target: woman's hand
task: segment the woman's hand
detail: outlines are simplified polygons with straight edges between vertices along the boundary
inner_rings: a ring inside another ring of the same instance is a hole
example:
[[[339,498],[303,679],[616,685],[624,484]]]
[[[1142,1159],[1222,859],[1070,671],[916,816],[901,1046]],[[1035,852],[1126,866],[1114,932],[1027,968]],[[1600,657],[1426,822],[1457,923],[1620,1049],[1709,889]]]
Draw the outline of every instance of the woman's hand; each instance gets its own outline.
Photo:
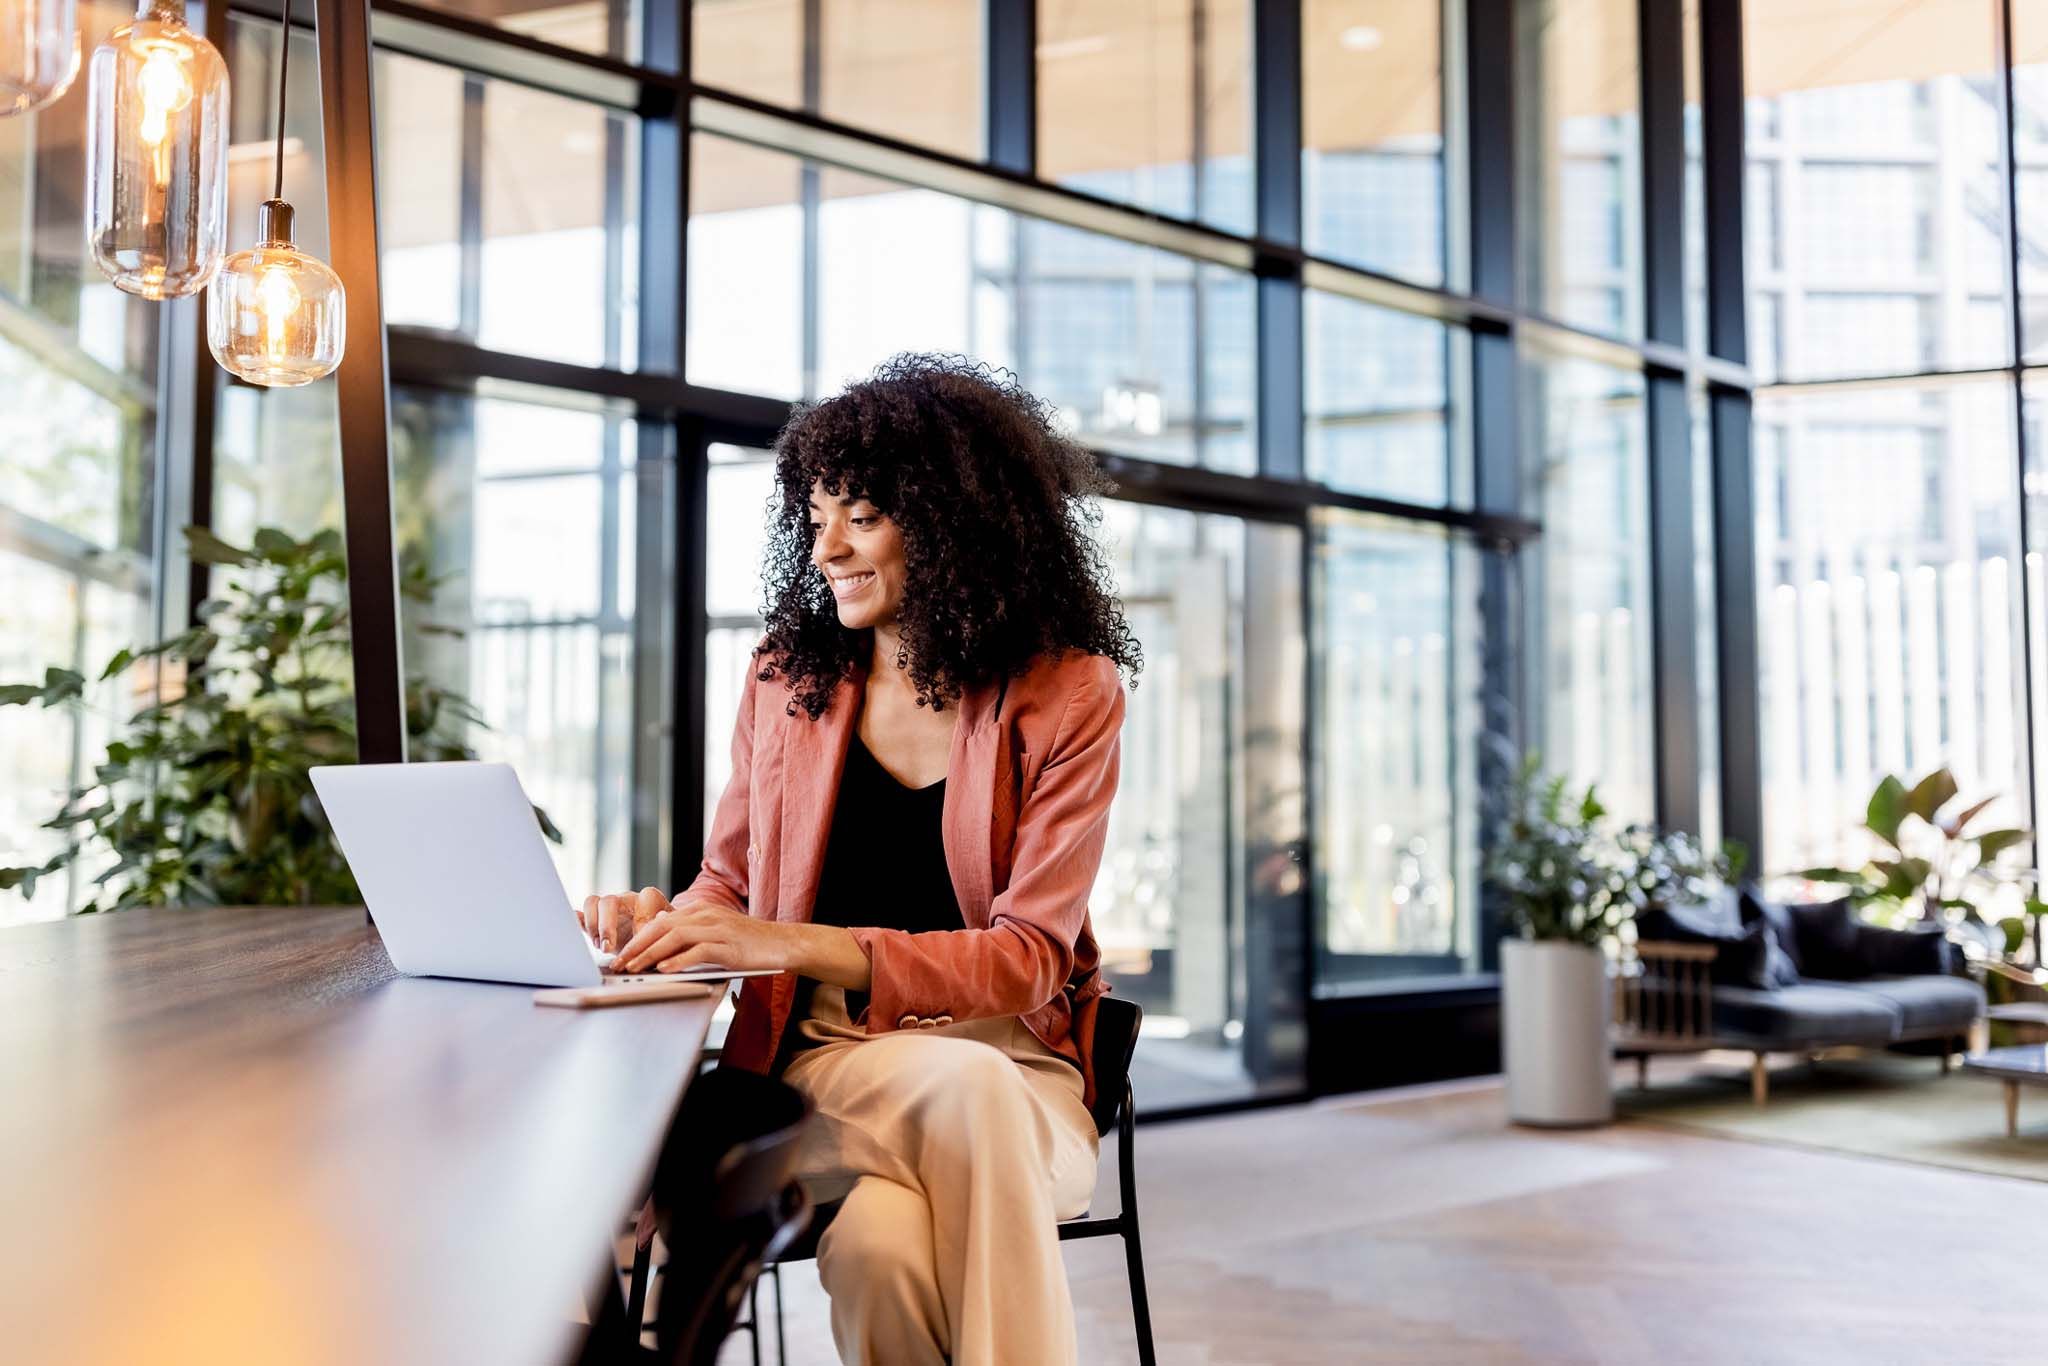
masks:
[[[658,913],[669,908],[670,902],[656,887],[648,886],[638,894],[590,895],[577,913],[578,924],[601,952],[614,952],[619,949]]]
[[[634,934],[619,951],[612,968],[620,972],[675,972],[710,964],[736,969],[784,969],[794,966],[789,957],[793,944],[789,931],[798,928],[755,919],[711,900],[696,900],[672,905],[652,887],[643,891],[634,908],[640,919]]]

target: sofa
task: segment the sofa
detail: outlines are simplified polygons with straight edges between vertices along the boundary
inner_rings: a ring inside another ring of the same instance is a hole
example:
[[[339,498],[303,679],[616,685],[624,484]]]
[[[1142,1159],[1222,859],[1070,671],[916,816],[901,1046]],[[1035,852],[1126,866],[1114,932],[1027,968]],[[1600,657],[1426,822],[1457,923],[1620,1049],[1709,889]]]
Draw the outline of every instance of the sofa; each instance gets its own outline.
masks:
[[[1729,1049],[1752,1053],[1752,1095],[1759,1105],[1768,1097],[1768,1057],[1775,1052],[1812,1056],[1825,1049],[1930,1044],[1944,1072],[1985,1015],[1985,989],[1960,972],[1959,956],[1940,927],[1892,930],[1864,923],[1847,899],[1817,903],[1777,903],[1750,886],[1723,889],[1698,905],[1648,908],[1637,915],[1633,962],[1617,982],[1617,1052],[1638,1059],[1640,1080],[1647,1081],[1647,1058],[1654,1053]]]

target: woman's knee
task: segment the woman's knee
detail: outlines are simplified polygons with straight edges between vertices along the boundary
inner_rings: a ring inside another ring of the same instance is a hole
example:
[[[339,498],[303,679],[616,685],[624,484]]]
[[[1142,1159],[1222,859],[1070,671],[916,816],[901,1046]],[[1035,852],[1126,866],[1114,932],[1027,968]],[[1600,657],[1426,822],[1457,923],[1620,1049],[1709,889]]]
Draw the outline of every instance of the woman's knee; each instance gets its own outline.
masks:
[[[933,1283],[935,1272],[930,1210],[921,1193],[900,1184],[875,1177],[865,1177],[856,1182],[818,1242],[817,1259],[820,1277],[828,1292],[836,1296],[852,1288],[852,1283],[920,1287]]]

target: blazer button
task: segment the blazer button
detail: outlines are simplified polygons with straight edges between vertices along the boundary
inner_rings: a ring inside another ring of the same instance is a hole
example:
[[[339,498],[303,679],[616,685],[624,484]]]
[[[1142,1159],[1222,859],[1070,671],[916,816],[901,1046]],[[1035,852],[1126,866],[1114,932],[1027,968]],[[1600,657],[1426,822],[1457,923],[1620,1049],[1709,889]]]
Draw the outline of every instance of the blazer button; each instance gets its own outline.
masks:
[[[920,1022],[917,1016],[907,1014],[899,1020],[898,1029],[911,1029],[919,1026]]]
[[[924,1017],[919,1020],[919,1029],[930,1029],[934,1027],[936,1022],[932,1017]]]
[[[941,1027],[950,1025],[954,1022],[954,1018],[948,1014],[941,1014],[935,1018],[934,1024]]]

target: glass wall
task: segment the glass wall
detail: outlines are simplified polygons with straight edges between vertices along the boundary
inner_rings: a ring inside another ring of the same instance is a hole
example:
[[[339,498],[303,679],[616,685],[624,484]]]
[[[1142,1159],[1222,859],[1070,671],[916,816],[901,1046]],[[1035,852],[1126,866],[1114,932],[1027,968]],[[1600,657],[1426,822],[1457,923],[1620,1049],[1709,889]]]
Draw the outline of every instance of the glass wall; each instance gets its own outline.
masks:
[[[1248,234],[1252,225],[1250,4],[1243,0],[1037,0],[1037,172],[1045,180],[1175,217],[1200,220],[1229,231]]]
[[[81,77],[72,93],[36,113],[0,119],[0,683],[41,682],[49,668],[69,669],[94,681],[117,649],[153,640],[166,561],[175,552],[160,544],[157,416],[161,310],[115,291],[92,265],[83,234],[86,108]],[[58,812],[71,788],[86,780],[132,712],[149,699],[153,676],[143,667],[110,683],[91,685],[84,709],[0,706],[0,867],[39,865],[63,846],[63,836],[39,827]],[[55,917],[91,898],[91,879],[113,860],[86,861],[66,876],[45,881],[32,900],[0,890],[0,924]],[[133,13],[113,5],[85,4],[78,11],[86,51]]]
[[[2022,668],[2016,471],[2009,442],[2014,420],[2010,385],[1994,380],[1964,384],[1896,386],[1839,396],[1822,390],[1765,395],[1757,404],[1755,466],[1767,845],[1773,873],[1819,865],[1855,866],[1874,850],[1860,827],[1872,789],[1885,773],[1911,782],[1946,764],[1969,799],[1996,797],[1988,828],[2027,823],[2019,680]]]
[[[694,138],[688,330],[689,378],[694,383],[794,399],[830,394],[905,349],[969,354],[1014,371],[1027,387],[1056,406],[1063,427],[1092,446],[1151,459],[1250,473],[1256,462],[1252,444],[1254,311],[1250,276],[1164,251],[845,171],[701,134]]]
[[[1445,282],[1445,179],[1441,17],[1437,6],[1404,0],[1304,0],[1302,90],[1304,247],[1318,255],[1434,286]]]
[[[1469,349],[1469,335],[1460,328],[1316,290],[1305,293],[1305,463],[1308,474],[1336,489],[1433,506],[1470,502],[1469,454],[1452,450],[1450,382],[1452,351]]]
[[[1478,749],[1484,729],[1481,590],[1477,551],[1440,530],[1328,509],[1316,519],[1314,553],[1317,890],[1321,924],[1321,979],[1326,983],[1384,982],[1471,971],[1478,951]]]
[[[1648,547],[1647,456],[1642,375],[1575,357],[1531,351],[1520,378],[1524,410],[1525,485],[1531,510],[1546,530],[1530,574],[1532,741],[1550,771],[1567,776],[1574,787],[1597,783],[1605,806],[1623,820],[1655,818]]]
[[[1523,0],[1517,7],[1517,198],[1522,300],[1526,308],[1591,331],[1634,338],[1642,333],[1643,289],[1640,88],[1636,0]]]
[[[1763,378],[1807,379],[2000,365],[2008,360],[2003,191],[1997,168],[2000,120],[1994,32],[1998,9],[1943,0],[1913,0],[1896,6],[1841,6],[1822,17],[1787,7],[1745,6],[1751,360]],[[2038,128],[2038,113],[2029,111],[2020,126]],[[2030,6],[2014,6],[2016,27]]]

